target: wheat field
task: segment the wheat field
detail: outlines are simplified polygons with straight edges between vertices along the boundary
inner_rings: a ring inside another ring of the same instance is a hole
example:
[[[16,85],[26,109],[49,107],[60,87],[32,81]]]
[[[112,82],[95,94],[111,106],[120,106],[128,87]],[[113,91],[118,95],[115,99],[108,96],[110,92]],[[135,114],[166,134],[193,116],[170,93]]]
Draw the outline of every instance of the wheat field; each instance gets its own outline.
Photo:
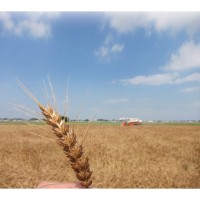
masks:
[[[146,125],[131,127],[124,127],[108,125],[99,125],[91,124],[86,138],[83,143],[85,154],[89,157],[90,163],[90,167],[93,172],[92,177],[92,188],[200,188],[200,126],[182,125]],[[36,188],[40,181],[49,181],[70,182],[77,181],[76,177],[67,160],[60,146],[53,141],[54,137],[49,127],[42,125],[26,125],[21,123],[17,124],[4,124],[0,123],[0,188]],[[75,126],[75,132],[78,138],[82,137],[88,126],[79,124]],[[36,134],[50,138],[46,139],[33,134]]]

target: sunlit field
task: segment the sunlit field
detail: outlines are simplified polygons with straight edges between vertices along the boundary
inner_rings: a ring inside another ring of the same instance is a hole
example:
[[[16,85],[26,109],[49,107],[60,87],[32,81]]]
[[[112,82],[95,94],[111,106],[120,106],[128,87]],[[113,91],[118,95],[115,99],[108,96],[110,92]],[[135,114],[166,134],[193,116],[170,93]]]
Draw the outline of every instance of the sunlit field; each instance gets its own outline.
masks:
[[[89,158],[91,166],[93,181],[92,187],[95,188],[200,188],[200,126],[186,125],[181,125],[177,124],[173,125],[166,124],[158,125],[155,124],[130,127],[122,127],[119,125],[100,124],[91,124],[83,145],[86,153]],[[77,181],[73,171],[70,167],[60,146],[53,141],[55,137],[52,133],[50,128],[44,125],[25,125],[21,123],[17,124],[6,124],[0,123],[0,188],[34,188],[43,180],[49,181],[72,182]],[[87,128],[87,124],[79,124],[75,126],[75,132],[80,140]]]

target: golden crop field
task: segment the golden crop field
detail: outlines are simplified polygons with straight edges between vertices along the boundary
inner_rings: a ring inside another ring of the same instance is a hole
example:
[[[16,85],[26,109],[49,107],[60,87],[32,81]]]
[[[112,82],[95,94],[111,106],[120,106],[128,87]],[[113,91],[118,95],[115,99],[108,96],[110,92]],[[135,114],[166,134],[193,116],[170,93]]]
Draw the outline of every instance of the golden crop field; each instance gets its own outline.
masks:
[[[180,125],[146,125],[131,127],[124,127],[108,125],[91,125],[88,133],[83,145],[90,162],[92,172],[93,188],[200,188],[200,126]],[[50,138],[54,137],[49,128],[43,125],[36,126],[32,126],[20,124],[0,124],[0,188],[36,188],[39,182],[44,180],[49,181],[70,182],[77,181],[73,171],[70,167],[60,146],[53,141],[45,139],[32,134],[38,134]],[[85,125],[75,125],[75,132],[80,139],[88,126]]]

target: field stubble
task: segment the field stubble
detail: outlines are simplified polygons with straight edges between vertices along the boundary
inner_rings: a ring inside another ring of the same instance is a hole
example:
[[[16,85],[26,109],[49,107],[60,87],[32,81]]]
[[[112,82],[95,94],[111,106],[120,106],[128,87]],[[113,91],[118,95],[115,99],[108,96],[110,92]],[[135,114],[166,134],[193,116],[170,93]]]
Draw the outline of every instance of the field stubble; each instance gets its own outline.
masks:
[[[91,125],[87,136],[83,145],[87,155],[88,155],[93,173],[93,187],[96,188],[200,188],[200,126],[173,126],[165,125],[125,127],[104,125]],[[74,173],[70,167],[64,154],[59,145],[54,142],[29,133],[35,133],[44,136],[54,137],[49,127],[42,125],[37,126],[19,125],[11,125],[0,124],[0,188],[33,188],[37,186],[39,182],[43,180],[50,181],[71,182],[76,180]],[[86,129],[86,125],[75,125],[75,132],[78,138],[82,137]],[[39,128],[43,132],[38,132]]]

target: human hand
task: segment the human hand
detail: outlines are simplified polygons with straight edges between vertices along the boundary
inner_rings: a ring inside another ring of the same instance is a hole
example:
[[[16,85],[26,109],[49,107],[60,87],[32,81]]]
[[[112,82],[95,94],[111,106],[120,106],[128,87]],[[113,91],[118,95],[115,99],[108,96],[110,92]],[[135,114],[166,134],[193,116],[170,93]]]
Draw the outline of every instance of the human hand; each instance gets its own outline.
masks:
[[[79,182],[63,183],[58,182],[46,181],[42,181],[42,183],[41,181],[37,187],[37,188],[41,189],[39,188],[48,189],[71,189],[69,188],[76,189],[83,188],[83,187]]]

